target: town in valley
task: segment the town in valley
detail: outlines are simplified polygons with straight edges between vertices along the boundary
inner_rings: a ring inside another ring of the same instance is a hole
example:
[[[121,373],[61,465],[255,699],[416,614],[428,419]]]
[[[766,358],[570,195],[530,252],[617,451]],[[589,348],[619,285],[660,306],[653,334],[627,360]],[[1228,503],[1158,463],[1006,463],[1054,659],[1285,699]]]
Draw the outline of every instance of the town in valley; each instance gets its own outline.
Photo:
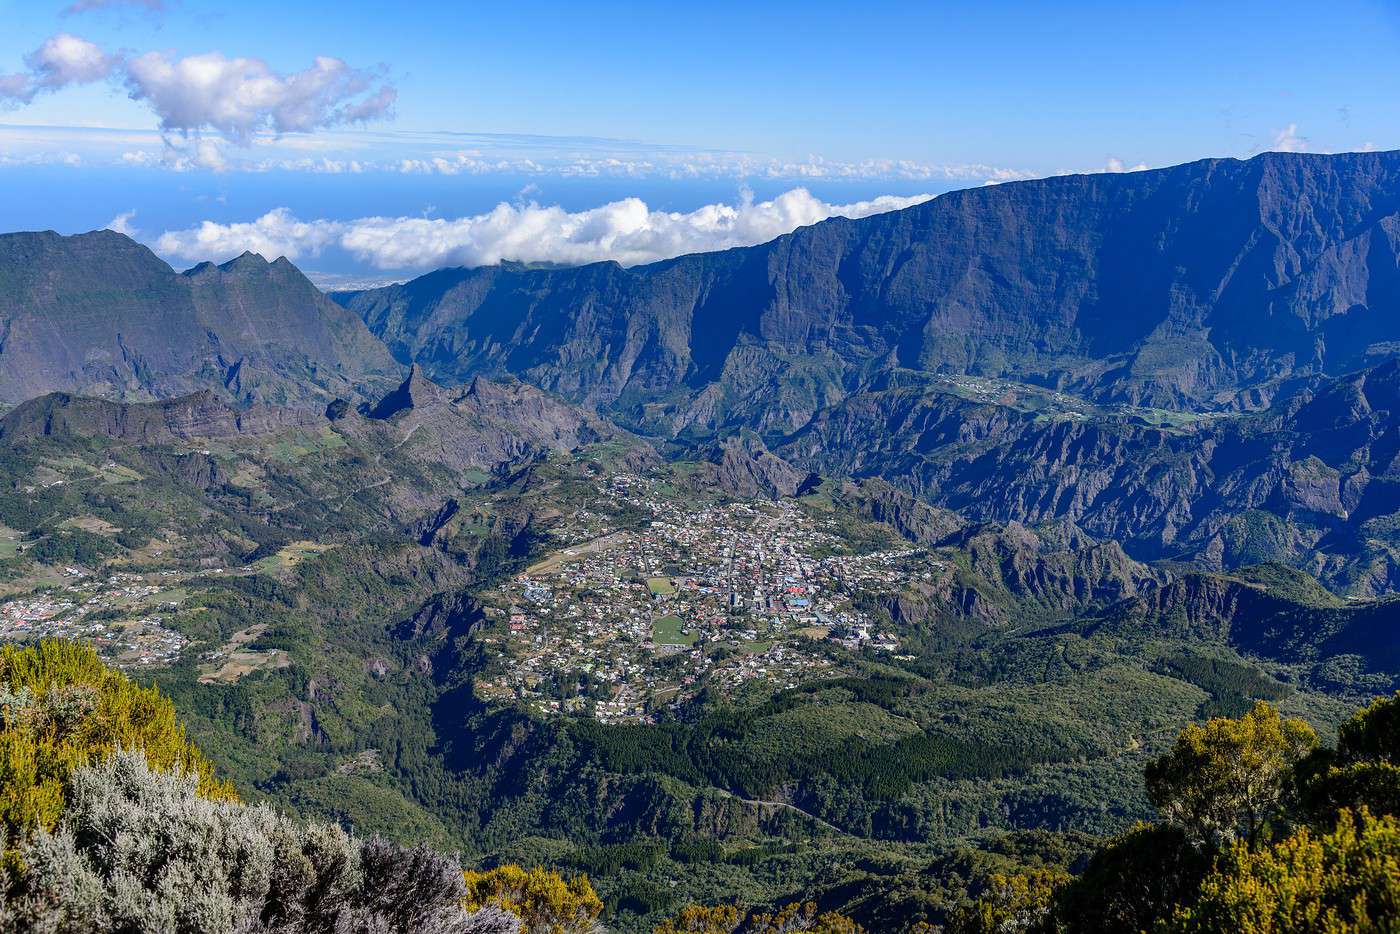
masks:
[[[477,679],[477,693],[487,698],[522,701],[542,714],[568,713],[610,722],[652,722],[663,709],[676,706],[707,688],[727,695],[755,689],[773,691],[845,673],[855,651],[898,652],[899,641],[891,629],[854,605],[858,593],[888,590],[893,582],[931,573],[937,564],[917,549],[893,546],[860,552],[851,549],[833,519],[817,516],[793,500],[696,504],[669,494],[652,478],[622,473],[602,486],[600,508],[579,510],[559,534],[590,535],[559,550],[484,595],[492,625],[485,639],[499,647],[498,660]],[[651,516],[637,528],[610,529],[605,517],[625,507]]]

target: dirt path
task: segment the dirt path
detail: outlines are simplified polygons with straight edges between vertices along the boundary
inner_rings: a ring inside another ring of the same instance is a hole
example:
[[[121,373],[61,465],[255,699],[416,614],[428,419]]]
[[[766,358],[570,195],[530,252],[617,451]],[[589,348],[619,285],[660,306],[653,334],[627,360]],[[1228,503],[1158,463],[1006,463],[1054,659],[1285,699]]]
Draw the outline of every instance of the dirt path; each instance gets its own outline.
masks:
[[[815,815],[787,802],[755,799],[748,799],[721,789],[716,789],[726,796],[759,810],[761,817],[764,808],[770,808],[775,810],[784,809],[795,813],[842,836],[854,836],[848,832]]]

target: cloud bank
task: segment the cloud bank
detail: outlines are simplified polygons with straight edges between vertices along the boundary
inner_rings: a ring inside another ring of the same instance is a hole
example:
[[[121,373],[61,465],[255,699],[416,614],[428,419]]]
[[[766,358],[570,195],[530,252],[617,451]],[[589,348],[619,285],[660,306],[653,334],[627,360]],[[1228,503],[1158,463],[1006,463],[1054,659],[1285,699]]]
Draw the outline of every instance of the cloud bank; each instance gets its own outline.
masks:
[[[159,119],[162,130],[191,134],[210,128],[245,146],[256,132],[266,129],[278,134],[307,131],[361,122],[387,114],[396,99],[396,91],[385,83],[375,87],[376,74],[351,67],[339,59],[322,56],[304,71],[283,75],[275,73],[264,61],[256,58],[228,58],[217,52],[178,58],[159,52],[149,52],[124,63],[124,80],[133,99],[148,103]]]
[[[378,269],[414,271],[454,265],[474,266],[495,264],[504,260],[577,264],[608,260],[631,266],[691,253],[751,245],[773,239],[796,228],[836,216],[856,218],[899,209],[927,200],[931,195],[888,196],[842,205],[826,203],[803,188],[795,188],[768,201],[756,202],[746,195],[736,204],[711,204],[687,213],[652,210],[639,198],[628,198],[585,211],[569,212],[558,206],[501,203],[487,213],[454,219],[369,217],[350,221],[300,220],[285,208],[273,210],[251,222],[222,224],[206,221],[194,228],[164,232],[153,245],[160,254],[185,261],[226,260],[247,251],[299,260],[335,247]]]
[[[337,58],[322,56],[301,72],[279,73],[258,57],[227,57],[218,51],[181,57],[157,50],[133,57],[120,53],[107,53],[93,42],[62,32],[25,57],[26,71],[0,76],[0,103],[28,104],[41,94],[112,79],[124,87],[131,99],[147,104],[158,119],[162,133],[192,138],[211,130],[241,145],[248,145],[255,134],[304,132],[364,122],[389,115],[398,92],[378,71],[354,68]]]

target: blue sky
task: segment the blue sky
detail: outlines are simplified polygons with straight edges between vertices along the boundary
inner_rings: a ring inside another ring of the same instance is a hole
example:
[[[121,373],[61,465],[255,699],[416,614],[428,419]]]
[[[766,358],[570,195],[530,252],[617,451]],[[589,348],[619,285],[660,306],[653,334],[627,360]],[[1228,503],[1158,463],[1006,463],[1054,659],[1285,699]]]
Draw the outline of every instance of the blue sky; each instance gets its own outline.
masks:
[[[69,232],[117,223],[177,262],[220,257],[242,244],[286,252],[303,265],[343,274],[391,275],[435,262],[485,262],[528,248],[567,262],[612,256],[635,262],[681,249],[731,245],[831,213],[862,214],[956,187],[1064,172],[1159,166],[1210,156],[1245,157],[1267,149],[1322,151],[1400,147],[1400,3],[1348,0],[1320,3],[795,3],[622,4],[608,3],[203,3],[196,0],[0,1],[0,229],[50,227]],[[424,247],[421,260],[384,244],[400,232]],[[417,220],[415,225],[355,225],[365,218]],[[809,199],[781,197],[800,187]]]

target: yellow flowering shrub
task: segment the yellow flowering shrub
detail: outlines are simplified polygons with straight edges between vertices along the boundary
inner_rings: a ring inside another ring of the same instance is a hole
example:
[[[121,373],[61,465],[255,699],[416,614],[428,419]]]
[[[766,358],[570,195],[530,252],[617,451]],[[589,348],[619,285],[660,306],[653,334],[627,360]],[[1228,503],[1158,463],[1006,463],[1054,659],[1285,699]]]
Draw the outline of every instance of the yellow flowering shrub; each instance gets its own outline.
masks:
[[[52,828],[62,811],[67,780],[76,768],[102,759],[115,749],[140,750],[154,769],[197,774],[200,794],[215,799],[235,799],[233,787],[215,777],[212,764],[188,739],[171,703],[154,686],[142,688],[122,674],[105,666],[92,648],[63,640],[45,640],[33,646],[0,646],[0,824],[11,835],[37,827]]]
[[[557,873],[538,867],[528,870],[516,865],[508,865],[487,871],[464,871],[467,893],[466,906],[471,912],[492,904],[519,916],[523,921],[525,934],[583,934],[594,929],[596,920],[603,906],[586,876],[580,875],[566,880]]]
[[[814,902],[789,904],[773,913],[759,913],[745,921],[745,913],[735,905],[704,906],[688,905],[674,918],[654,927],[654,934],[795,934],[800,931],[809,934],[864,934],[864,929],[849,918],[834,912],[820,912]]]
[[[1252,849],[1240,843],[1222,858],[1215,871],[1205,879],[1195,904],[1179,910],[1168,930],[1183,933],[1235,931],[1239,934],[1290,934],[1303,931],[1324,934],[1352,934],[1400,930],[1400,822],[1390,816],[1372,817],[1364,808],[1358,812],[1342,811],[1333,830],[1319,835],[1304,828],[1275,846]]]

